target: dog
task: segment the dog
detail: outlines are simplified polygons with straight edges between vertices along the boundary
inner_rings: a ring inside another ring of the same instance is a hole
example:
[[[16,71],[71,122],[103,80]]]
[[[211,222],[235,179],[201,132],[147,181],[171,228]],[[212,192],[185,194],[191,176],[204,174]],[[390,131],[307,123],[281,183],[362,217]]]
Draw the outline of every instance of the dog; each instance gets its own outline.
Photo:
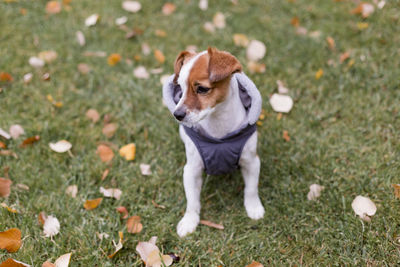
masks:
[[[225,174],[240,168],[245,183],[244,196],[244,204],[248,217],[255,220],[263,218],[265,211],[258,194],[258,187],[260,168],[260,160],[257,154],[257,136],[256,123],[261,110],[261,95],[253,83],[242,71],[242,67],[239,61],[230,53],[209,47],[206,51],[198,53],[183,51],[177,56],[174,66],[174,73],[163,85],[163,100],[179,124],[179,132],[186,149],[186,162],[183,173],[183,181],[187,203],[186,211],[183,217],[177,225],[177,234],[182,237],[194,232],[200,220],[200,195],[202,184],[202,176],[204,171],[208,174],[214,175]]]

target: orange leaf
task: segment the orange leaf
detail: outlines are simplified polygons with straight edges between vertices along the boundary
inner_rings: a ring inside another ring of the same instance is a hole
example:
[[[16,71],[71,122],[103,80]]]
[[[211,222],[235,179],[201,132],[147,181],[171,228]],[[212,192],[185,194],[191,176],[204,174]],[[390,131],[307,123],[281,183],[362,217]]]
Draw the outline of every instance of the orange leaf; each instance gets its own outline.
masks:
[[[0,81],[5,82],[9,82],[13,81],[13,78],[9,73],[5,72],[0,72]]]
[[[392,184],[392,187],[396,190],[394,191],[396,198],[399,198],[400,200],[400,184]]]
[[[295,28],[296,26],[296,28],[300,26],[299,18],[296,16],[291,19],[291,23]]]
[[[329,36],[326,38],[326,40],[329,46],[330,50],[334,50],[335,48],[335,42],[333,38]]]
[[[127,207],[121,206],[120,206],[115,209],[122,215],[122,219],[126,219],[128,216],[128,212],[126,208]]]
[[[9,179],[4,178],[0,178],[0,197],[4,197],[5,198],[9,196],[11,192],[11,188],[12,181]]]
[[[47,261],[43,263],[42,266],[43,267],[56,267],[56,265],[50,262]]]
[[[224,229],[224,226],[221,224],[217,224],[207,220],[200,220],[200,224],[201,224],[214,228],[222,230]]]
[[[114,155],[114,153],[111,148],[105,145],[102,144],[97,147],[97,152],[96,152],[99,156],[102,162],[109,162],[113,159]]]
[[[288,131],[284,130],[283,133],[283,139],[288,142],[290,141],[290,137],[288,133]]]
[[[84,208],[87,210],[92,210],[98,207],[102,201],[102,198],[96,198],[98,199],[86,200],[86,202],[84,204]]]
[[[102,181],[106,178],[109,173],[109,169],[105,169],[102,175],[101,179]]]
[[[19,262],[18,262],[11,258],[8,259],[0,264],[0,267],[23,267],[30,266]]]
[[[0,141],[0,148],[4,149],[8,148],[7,147],[5,143]]]
[[[21,232],[18,228],[13,228],[3,232],[0,232],[0,249],[5,249],[9,252],[13,253],[18,251],[22,243],[21,240]]]
[[[127,229],[129,233],[138,233],[142,231],[143,227],[143,226],[140,222],[141,218],[138,216],[133,216],[129,218],[128,217],[127,224]]]
[[[340,63],[342,63],[347,59],[351,56],[350,55],[349,52],[345,52],[341,54],[340,57]]]
[[[26,139],[21,143],[20,147],[23,148],[28,147],[26,146],[31,145],[35,143],[40,140],[40,136],[36,135],[37,136],[30,137]]]
[[[47,218],[47,214],[46,216],[45,212],[40,212],[38,216],[38,220],[39,224],[43,226]]]
[[[159,63],[164,63],[165,61],[165,57],[161,50],[156,49],[154,52],[154,56]]]
[[[61,4],[57,1],[49,1],[48,3],[47,1],[46,8],[46,12],[49,14],[56,14],[61,12]]]
[[[121,60],[121,56],[119,54],[115,53],[111,54],[108,58],[107,61],[110,66],[114,66],[115,65]]]
[[[162,12],[164,15],[168,15],[172,14],[175,10],[176,8],[175,4],[171,3],[167,2],[169,3],[165,3],[162,8]]]
[[[254,261],[252,263],[246,266],[247,267],[263,267],[263,265],[261,263]]]

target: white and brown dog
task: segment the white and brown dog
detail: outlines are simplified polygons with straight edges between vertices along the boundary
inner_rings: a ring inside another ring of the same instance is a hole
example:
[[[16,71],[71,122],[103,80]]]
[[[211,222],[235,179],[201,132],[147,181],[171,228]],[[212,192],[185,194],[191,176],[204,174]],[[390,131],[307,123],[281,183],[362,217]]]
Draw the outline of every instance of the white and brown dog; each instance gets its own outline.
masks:
[[[186,213],[177,226],[177,234],[182,237],[194,231],[199,223],[201,206],[200,199],[203,171],[210,175],[227,173],[240,168],[245,182],[244,197],[244,203],[248,216],[252,219],[259,219],[263,217],[265,211],[258,195],[258,186],[260,167],[260,162],[257,152],[257,139],[256,122],[261,110],[261,97],[257,89],[250,79],[242,71],[241,64],[234,56],[227,52],[220,51],[214,48],[210,48],[198,54],[186,51],[181,52],[177,57],[174,68],[174,73],[164,85],[163,90],[164,101],[171,112],[180,123],[179,131],[181,138],[185,144],[187,161],[184,167],[183,179],[187,203]]]

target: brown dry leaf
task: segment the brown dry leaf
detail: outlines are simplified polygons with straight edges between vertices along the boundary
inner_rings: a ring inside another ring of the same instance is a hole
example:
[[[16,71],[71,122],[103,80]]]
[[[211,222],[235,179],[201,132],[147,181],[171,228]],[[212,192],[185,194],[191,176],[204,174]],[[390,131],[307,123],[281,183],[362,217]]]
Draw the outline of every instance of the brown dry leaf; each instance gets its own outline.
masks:
[[[350,57],[350,53],[349,52],[345,52],[341,54],[340,57],[340,63],[342,63],[347,59]]]
[[[38,223],[43,226],[47,218],[47,216],[45,212],[40,212],[38,216]]]
[[[0,178],[0,197],[2,197],[6,198],[10,195],[11,191],[12,180],[4,178]]]
[[[128,218],[128,209],[127,211],[126,207],[122,206],[120,206],[115,209],[121,214],[123,220],[124,219]]]
[[[296,27],[296,28],[300,26],[300,22],[298,17],[296,16],[292,18],[290,23],[295,27]]]
[[[1,263],[0,262],[0,267],[30,267],[30,265],[24,263],[13,259],[12,258],[8,258],[7,260]]]
[[[118,232],[119,236],[119,241],[117,245],[113,239],[113,244],[115,247],[115,252],[113,254],[109,255],[108,254],[108,258],[113,258],[119,250],[121,250],[123,246],[122,241],[123,243],[123,232]]]
[[[323,71],[321,68],[316,72],[315,77],[315,79],[318,80],[322,77],[324,72]]]
[[[246,266],[247,267],[264,267],[261,263],[254,261],[252,263]]]
[[[12,75],[6,72],[0,72],[0,81],[3,82],[9,82],[13,81],[13,77],[11,76]]]
[[[217,224],[213,222],[206,220],[200,220],[200,224],[208,226],[214,228],[221,230],[225,229],[223,228],[225,227],[221,224]]]
[[[283,139],[287,142],[291,141],[290,140],[290,137],[287,130],[284,130],[283,133]]]
[[[102,132],[107,138],[111,138],[114,134],[116,131],[118,127],[117,124],[113,123],[108,123],[103,127]]]
[[[159,37],[166,37],[167,35],[167,34],[164,30],[158,29],[155,30],[155,35]]]
[[[169,15],[173,13],[176,9],[176,5],[172,3],[168,2],[164,4],[162,8],[162,13],[165,15]]]
[[[99,156],[102,162],[109,162],[113,159],[114,155],[114,153],[110,147],[106,145],[102,144],[101,144],[97,147],[97,151],[96,152]]]
[[[84,205],[83,205],[86,210],[92,210],[98,207],[102,201],[103,198],[95,198],[97,199],[87,200],[85,201]]]
[[[140,216],[131,216],[127,221],[127,231],[130,233],[138,233],[142,231],[143,227],[143,226],[140,222],[141,219]]]
[[[91,120],[92,120],[93,123],[96,123],[100,118],[100,116],[96,109],[89,109],[86,113],[86,117]]]
[[[0,141],[0,148],[5,149],[7,148],[6,144],[4,142]]]
[[[110,66],[114,66],[115,65],[121,60],[121,56],[119,54],[115,53],[111,54],[108,58],[107,61]]]
[[[392,184],[392,188],[393,187],[395,191],[394,190],[395,197],[400,199],[400,184]]]
[[[125,157],[125,158],[127,161],[131,161],[135,159],[136,147],[134,143],[133,143],[126,145],[120,148],[119,152],[120,156]]]
[[[30,137],[26,139],[21,143],[20,147],[23,148],[24,148],[37,142],[40,140],[40,136],[36,135],[37,136]]]
[[[326,38],[327,44],[328,42],[329,48],[330,50],[334,50],[335,48],[335,42],[333,38],[329,36]]]
[[[21,232],[18,228],[13,228],[0,233],[0,249],[4,249],[11,253],[14,253],[18,251],[21,246],[22,243],[21,238]]]
[[[109,173],[110,170],[109,169],[105,169],[102,175],[101,179],[102,181],[105,180],[105,179]]]
[[[46,8],[46,12],[49,14],[56,14],[61,12],[61,4],[57,1],[49,1],[48,3],[47,1]]]
[[[163,63],[165,62],[165,57],[161,50],[156,49],[154,52],[154,56],[158,62],[162,64]]]

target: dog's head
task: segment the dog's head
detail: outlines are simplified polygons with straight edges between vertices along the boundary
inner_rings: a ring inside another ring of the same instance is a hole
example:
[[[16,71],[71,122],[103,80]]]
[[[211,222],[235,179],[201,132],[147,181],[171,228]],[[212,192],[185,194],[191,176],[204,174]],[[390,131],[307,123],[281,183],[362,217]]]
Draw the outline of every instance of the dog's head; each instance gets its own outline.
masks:
[[[208,48],[208,50],[197,54],[192,52],[184,51],[180,53],[176,59],[174,67],[175,76],[174,83],[180,85],[182,92],[182,96],[177,105],[173,113],[176,119],[187,126],[193,126],[211,114],[217,105],[225,100],[229,93],[230,84],[230,80],[233,73],[240,72],[242,69],[240,62],[232,55],[228,52],[220,51],[215,48]]]

